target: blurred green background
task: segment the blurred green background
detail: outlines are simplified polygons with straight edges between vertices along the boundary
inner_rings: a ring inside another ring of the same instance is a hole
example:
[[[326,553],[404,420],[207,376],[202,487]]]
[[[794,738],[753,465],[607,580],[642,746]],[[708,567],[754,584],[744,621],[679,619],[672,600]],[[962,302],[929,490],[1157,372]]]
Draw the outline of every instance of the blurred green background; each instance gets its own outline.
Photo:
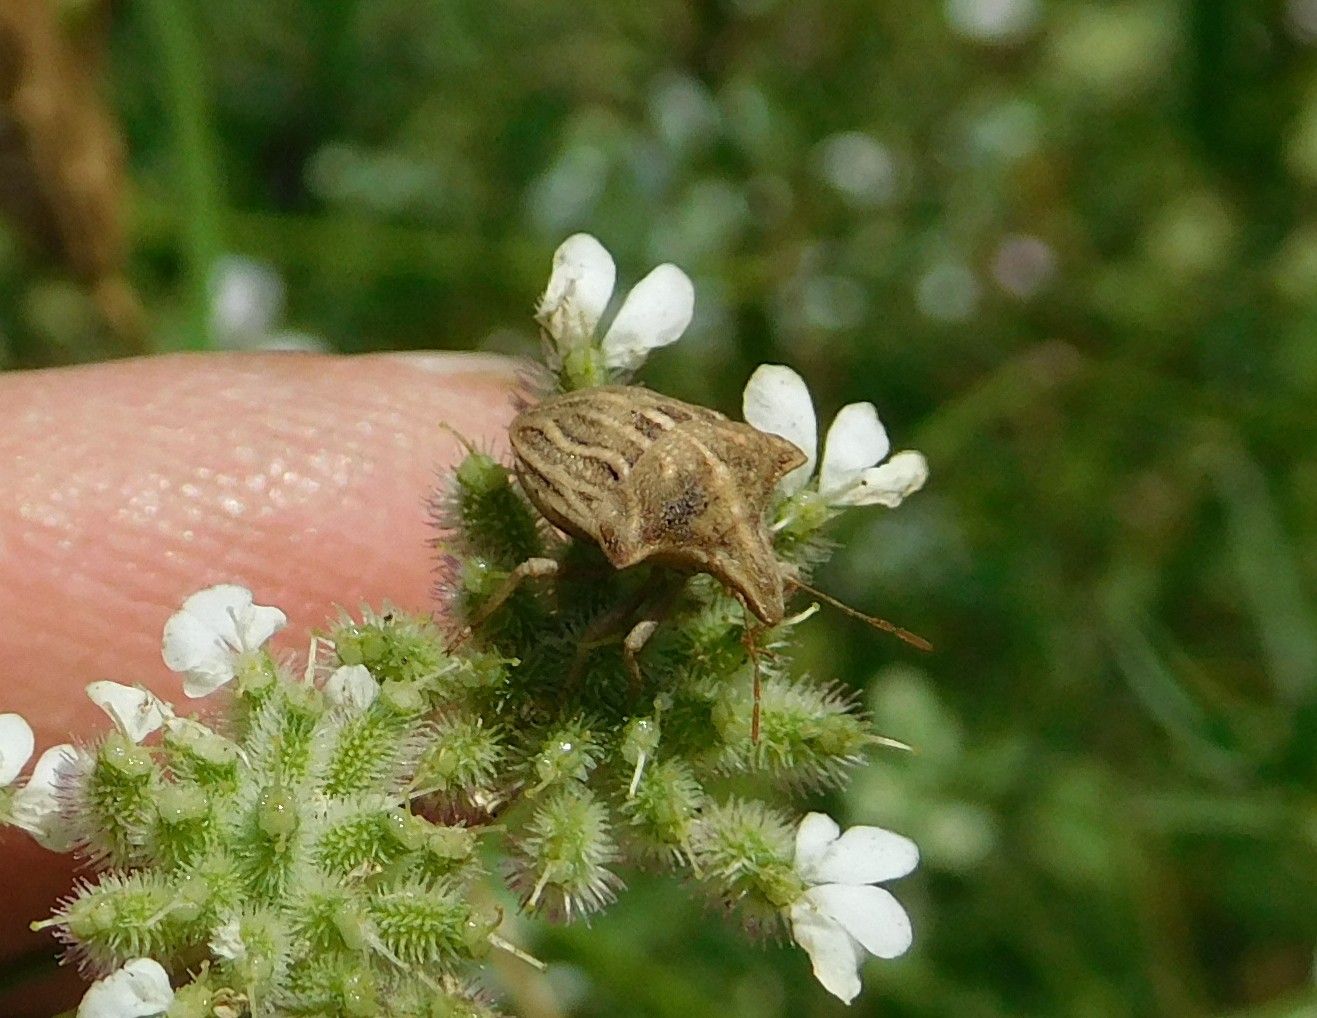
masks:
[[[860,689],[882,730],[917,747],[916,755],[882,752],[843,794],[811,805],[913,835],[925,852],[922,869],[893,888],[916,920],[916,948],[896,963],[870,962],[854,1014],[926,1016],[1313,1016],[1317,904],[1317,625],[1311,607],[1317,550],[1317,0],[664,0],[630,5],[603,0],[126,1],[59,5],[60,30],[87,54],[128,154],[124,185],[106,185],[105,204],[128,209],[121,256],[90,260],[58,225],[58,197],[6,170],[12,227],[0,233],[0,362],[13,369],[196,346],[318,345],[340,351],[434,347],[534,354],[531,310],[558,242],[577,229],[593,232],[615,253],[624,286],[661,261],[676,261],[697,281],[697,318],[686,340],[651,359],[647,384],[733,413],[756,363],[787,362],[808,378],[825,422],[845,401],[874,400],[898,446],[923,449],[933,466],[930,487],[895,513],[851,513],[820,587],[927,636],[938,650],[925,656],[833,613],[806,627],[801,667]],[[535,952],[554,963],[548,999],[515,985],[511,1006],[531,1015],[840,1015],[791,946],[755,945],[669,880],[644,877],[589,929],[526,925]],[[142,305],[138,325],[122,299],[88,296],[109,275],[132,284]]]

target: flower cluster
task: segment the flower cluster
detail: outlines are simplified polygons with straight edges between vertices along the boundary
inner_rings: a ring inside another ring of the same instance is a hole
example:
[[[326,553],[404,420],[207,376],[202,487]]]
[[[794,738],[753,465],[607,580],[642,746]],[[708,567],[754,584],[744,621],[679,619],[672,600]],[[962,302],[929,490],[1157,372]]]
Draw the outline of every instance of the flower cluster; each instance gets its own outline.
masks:
[[[829,429],[817,477],[813,477],[817,456],[817,424],[812,401],[803,379],[788,367],[763,364],[752,376],[744,392],[743,410],[746,421],[761,430],[782,436],[806,453],[806,462],[783,479],[783,493],[796,496],[808,488],[826,504],[836,507],[878,505],[893,508],[924,485],[928,475],[927,460],[917,451],[902,451],[887,459],[892,445],[872,403],[853,403],[841,408]]]
[[[614,380],[637,370],[651,351],[674,343],[690,324],[694,309],[694,286],[684,272],[668,262],[652,270],[629,293],[602,338],[596,343],[596,330],[613,294],[617,271],[610,253],[592,236],[581,233],[568,238],[555,252],[550,282],[538,305],[537,318],[545,332],[547,361],[568,388],[581,388]]]
[[[456,1014],[490,1014],[477,989],[453,976],[456,968],[508,943],[498,935],[499,914],[473,901],[469,886],[484,873],[475,852],[480,833],[464,823],[432,819],[416,806],[415,785],[431,753],[443,747],[431,717],[451,701],[452,663],[444,660],[442,635],[425,620],[371,617],[358,623],[344,620],[334,632],[334,657],[323,661],[314,645],[311,659],[297,671],[275,660],[263,645],[285,623],[282,611],[256,604],[246,588],[224,584],[195,594],[166,622],[162,650],[165,663],[182,674],[188,697],[230,696],[224,729],[185,715],[146,689],[102,681],[89,684],[87,694],[110,718],[114,730],[90,748],[56,747],[58,767],[41,767],[10,796],[5,817],[53,848],[78,851],[100,874],[80,885],[41,926],[53,928],[85,973],[98,977],[79,1008],[82,1018],[207,1014],[221,1002],[233,1014],[363,1014],[388,998],[392,1014],[429,1016],[437,993]],[[31,731],[9,714],[0,725],[0,749],[11,783],[30,752]],[[434,666],[415,673],[395,662],[424,641]],[[501,665],[493,664],[465,681],[497,683]]]
[[[278,661],[265,647],[286,617],[233,584],[192,595],[164,626],[163,657],[205,712],[185,714],[144,688],[97,681],[86,690],[113,725],[97,744],[48,749],[25,782],[19,778],[35,747],[31,729],[17,714],[0,715],[0,816],[54,850],[79,852],[95,870],[45,921],[92,978],[79,1018],[144,1018],[151,1015],[364,1015],[386,1006],[394,1016],[492,1014],[476,978],[485,953],[500,948],[537,965],[499,933],[501,915],[473,890],[496,852],[524,909],[570,920],[608,906],[630,865],[657,863],[679,872],[753,930],[789,929],[824,988],[849,1003],[865,956],[896,957],[911,945],[910,920],[880,883],[910,873],[919,857],[911,841],[874,827],[840,828],[820,813],[795,821],[770,801],[730,794],[730,782],[791,791],[839,786],[872,746],[887,744],[836,685],[790,674],[788,636],[805,615],[753,630],[738,599],[709,575],[686,578],[657,563],[615,571],[596,546],[550,529],[501,463],[473,451],[435,505],[445,530],[447,625],[393,611],[337,620],[313,641],[306,662]],[[894,506],[923,483],[928,469],[919,453],[889,454],[887,437],[871,404],[846,406],[831,426],[816,476],[817,426],[805,383],[786,367],[763,367],[745,394],[746,422],[798,445],[807,462],[782,480],[765,522],[785,574],[798,576],[817,558],[822,525],[857,504]],[[594,238],[578,234],[560,248],[538,315],[562,389],[622,380],[652,350],[676,340],[691,318],[693,288],[679,269],[661,265],[634,288],[601,338],[595,336],[616,278],[612,260]]]

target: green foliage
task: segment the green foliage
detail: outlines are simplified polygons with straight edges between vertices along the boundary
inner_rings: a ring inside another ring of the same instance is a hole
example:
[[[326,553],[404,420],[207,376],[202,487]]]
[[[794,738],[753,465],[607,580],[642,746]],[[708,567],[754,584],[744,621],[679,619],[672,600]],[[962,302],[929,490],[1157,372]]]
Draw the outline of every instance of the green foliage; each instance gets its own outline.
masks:
[[[316,5],[227,0],[179,14],[202,59],[171,59],[139,5],[115,5],[107,82],[127,138],[134,198],[132,272],[168,348],[208,311],[185,270],[221,246],[271,263],[288,285],[282,325],[308,330],[342,351],[434,345],[528,354],[537,342],[524,317],[555,243],[575,228],[598,232],[630,278],[666,258],[696,274],[700,300],[690,339],[653,359],[653,387],[730,411],[756,362],[785,361],[805,372],[823,408],[873,398],[891,429],[931,457],[930,491],[890,519],[844,520],[836,534],[849,549],[817,574],[822,588],[928,636],[937,653],[892,669],[903,650],[836,616],[801,628],[800,668],[858,691],[880,728],[910,741],[915,756],[878,755],[834,801],[849,816],[911,833],[925,852],[913,954],[873,979],[851,1014],[914,1015],[1298,1015],[1315,1006],[1309,971],[1317,890],[1311,859],[1317,492],[1311,407],[1317,390],[1317,227],[1309,199],[1317,174],[1311,18],[1304,3],[826,1],[695,5],[523,2],[500,8],[423,0]],[[560,992],[574,1014],[811,1014],[820,997],[802,958],[752,953],[651,885],[596,921],[595,938],[539,929],[555,957],[589,975]],[[15,367],[90,359],[103,349],[79,296],[8,236],[0,238],[0,345]],[[694,697],[664,707],[660,748],[624,813],[656,852],[681,844],[696,775],[663,753],[683,732],[694,740],[714,702]],[[494,761],[466,770],[440,760],[425,787],[488,789]],[[490,683],[491,699],[512,695],[504,670],[462,667],[450,680]],[[716,660],[740,655],[733,629],[693,636],[685,634]],[[506,751],[498,725],[465,732],[473,760]],[[190,761],[188,777],[224,788],[233,761]],[[607,647],[591,655],[582,678],[615,676]],[[995,7],[1010,14],[995,36],[972,16]],[[617,750],[615,788],[629,784],[635,763]],[[163,85],[165,67],[193,69],[182,90]],[[744,725],[743,702],[719,716]],[[659,633],[651,657],[674,647]]]

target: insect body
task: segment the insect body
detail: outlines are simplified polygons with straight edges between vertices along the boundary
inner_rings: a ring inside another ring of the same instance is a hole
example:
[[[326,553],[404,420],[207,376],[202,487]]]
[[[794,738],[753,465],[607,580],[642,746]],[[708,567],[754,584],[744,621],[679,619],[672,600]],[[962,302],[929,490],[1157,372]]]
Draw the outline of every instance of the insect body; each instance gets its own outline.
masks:
[[[805,454],[788,440],[731,420],[713,410],[681,402],[638,386],[614,386],[585,389],[552,397],[523,411],[512,422],[509,433],[516,474],[529,499],[550,522],[573,536],[596,543],[615,568],[621,569],[647,561],[689,572],[707,572],[741,597],[748,608],[767,625],[779,624],[784,616],[784,567],[775,557],[764,517],[775,487],[782,476],[805,462]]]

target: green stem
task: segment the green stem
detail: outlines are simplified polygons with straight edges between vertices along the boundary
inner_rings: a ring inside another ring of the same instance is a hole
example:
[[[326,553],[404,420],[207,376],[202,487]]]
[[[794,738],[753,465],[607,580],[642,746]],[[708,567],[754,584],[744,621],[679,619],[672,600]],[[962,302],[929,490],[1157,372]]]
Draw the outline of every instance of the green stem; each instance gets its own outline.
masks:
[[[222,252],[219,184],[216,171],[215,147],[206,110],[202,57],[193,26],[188,20],[188,5],[172,0],[142,0],[141,7],[157,42],[158,62],[179,177],[185,286],[186,328],[170,345],[180,349],[207,349],[212,346],[210,331],[210,275]]]

